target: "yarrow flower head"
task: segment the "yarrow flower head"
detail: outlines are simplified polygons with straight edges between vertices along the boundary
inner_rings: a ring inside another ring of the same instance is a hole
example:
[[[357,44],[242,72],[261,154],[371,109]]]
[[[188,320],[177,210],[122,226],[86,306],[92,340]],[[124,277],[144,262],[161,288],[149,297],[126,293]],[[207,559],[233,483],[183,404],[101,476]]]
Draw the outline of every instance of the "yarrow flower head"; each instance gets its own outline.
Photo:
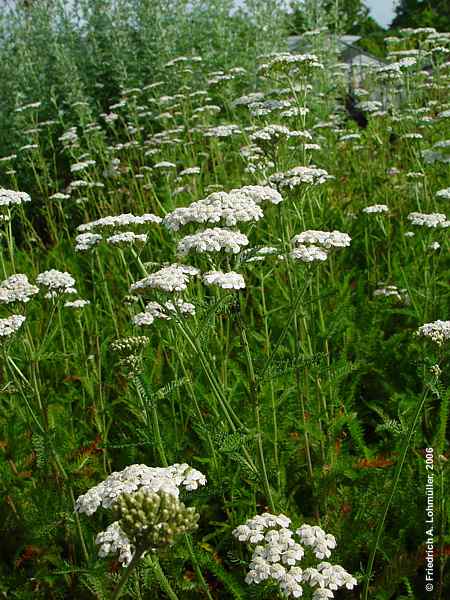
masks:
[[[0,283],[0,304],[9,304],[15,302],[27,303],[31,298],[31,297],[39,292],[39,288],[29,283],[27,275],[23,274],[17,274],[9,277]]]
[[[304,185],[320,185],[333,178],[323,169],[321,169],[314,166],[299,166],[291,169],[283,173],[283,172],[276,173],[270,176],[269,179],[270,184],[276,185],[281,189],[292,189]]]
[[[441,345],[445,342],[450,339],[450,321],[437,320],[433,322],[422,325],[418,330],[417,333],[420,336],[427,337],[439,345]]]
[[[297,235],[291,240],[294,245],[301,244],[299,245],[310,244],[319,246],[326,249],[337,248],[341,248],[350,246],[351,238],[348,234],[337,231],[330,232],[314,230],[308,230]]]
[[[441,190],[440,190],[434,195],[438,198],[449,200],[450,200],[450,188],[446,188]]]
[[[130,292],[143,292],[149,288],[161,290],[165,292],[178,292],[183,291],[187,288],[187,284],[191,277],[198,275],[200,271],[193,267],[176,263],[169,266],[164,267],[131,285]]]
[[[176,299],[175,302],[168,301],[163,304],[156,302],[150,302],[145,306],[145,311],[138,314],[133,317],[133,323],[137,326],[147,326],[152,324],[156,319],[167,320],[171,320],[172,316],[177,315],[195,315],[195,306],[180,299]]]
[[[368,214],[387,213],[389,210],[388,206],[383,204],[374,204],[376,205],[371,205],[366,207],[362,209],[362,212]]]
[[[186,510],[178,501],[181,486],[188,491],[193,491],[206,484],[206,478],[202,473],[185,463],[181,464],[177,463],[168,467],[151,467],[141,464],[132,465],[119,472],[114,472],[105,480],[76,499],[74,508],[76,512],[90,516],[96,512],[98,508],[113,509],[118,519],[103,532],[97,535],[96,542],[100,547],[100,556],[104,557],[119,552],[119,561],[126,565],[130,562],[138,545],[140,551],[152,545],[143,540],[151,525],[156,523],[151,519],[156,505],[161,501],[171,505],[170,497],[177,501],[166,516],[177,520],[179,515],[186,517],[193,514],[191,509]],[[159,529],[161,533],[160,542],[169,543],[172,538],[170,528],[159,525],[154,531],[155,535]],[[159,518],[165,516],[163,510]],[[159,501],[154,495],[159,495]],[[193,525],[196,519],[191,519]]]
[[[329,558],[331,555],[331,550],[336,547],[336,541],[333,535],[325,533],[320,527],[303,524],[296,532],[303,544],[311,548],[317,558],[321,559],[324,558]]]
[[[11,336],[18,331],[25,321],[26,317],[22,315],[12,315],[9,317],[0,319],[0,338],[7,338]]]
[[[252,247],[242,251],[241,256],[243,261],[247,263],[257,262],[264,261],[268,255],[269,256],[277,254],[279,259],[283,257],[279,254],[279,250],[275,247]]]
[[[328,256],[327,251],[317,246],[313,245],[307,246],[300,244],[294,250],[290,252],[290,257],[296,260],[308,263],[318,261],[325,261]]]
[[[91,517],[99,507],[110,508],[118,497],[124,493],[130,493],[141,489],[147,489],[151,491],[157,491],[161,489],[178,497],[180,485],[188,491],[196,490],[198,487],[206,484],[206,479],[203,474],[185,463],[181,464],[176,463],[168,467],[149,467],[143,464],[132,465],[119,472],[114,472],[105,480],[84,494],[78,497],[75,504],[75,510],[80,513],[84,513]]]
[[[197,202],[193,202],[190,206],[183,208],[178,208],[164,218],[164,223],[171,231],[176,231],[182,226],[190,222],[199,223],[217,223],[221,221],[227,226],[233,226],[240,222],[248,222],[260,220],[264,215],[260,207],[252,200],[246,196],[235,193],[215,192],[204,199]]]
[[[89,305],[91,301],[84,299],[77,299],[73,301],[67,301],[64,303],[64,307],[76,310],[77,309],[81,309]]]
[[[192,249],[199,253],[212,252],[218,252],[223,250],[227,253],[232,253],[236,254],[240,252],[241,247],[250,244],[247,236],[242,233],[222,228],[211,228],[192,235],[185,236],[178,244],[177,251],[180,255],[187,255]]]
[[[147,234],[137,234],[133,232],[122,232],[111,236],[106,239],[107,243],[114,246],[126,246],[136,244],[146,244],[147,240]]]
[[[148,344],[150,340],[147,336],[128,336],[130,337],[120,338],[112,342],[110,346],[111,351],[120,355],[125,356],[139,352],[143,350]]]
[[[108,228],[112,229],[124,227],[128,227],[134,225],[143,225],[147,223],[153,223],[157,224],[161,223],[162,219],[154,214],[148,213],[136,216],[129,213],[119,215],[103,217],[94,221],[80,225],[78,228],[79,233],[90,232],[94,230]]]
[[[407,217],[410,222],[414,225],[423,226],[429,228],[446,228],[450,226],[450,222],[447,218],[445,214],[439,213],[428,213],[412,212]]]
[[[76,252],[83,252],[89,250],[99,243],[103,239],[100,234],[91,233],[83,233],[76,236],[75,241],[76,242],[75,249]]]
[[[4,206],[8,207],[14,205],[19,205],[26,202],[30,202],[31,200],[30,196],[25,192],[11,190],[0,188],[0,207]]]
[[[323,562],[314,567],[303,569],[300,565],[308,549],[318,559],[331,556],[331,550],[336,547],[336,539],[330,534],[326,534],[320,527],[304,524],[294,532],[290,528],[291,520],[284,515],[273,515],[265,513],[248,520],[233,531],[233,535],[240,541],[255,545],[246,579],[247,584],[257,584],[270,579],[278,583],[284,596],[298,598],[303,595],[303,585],[307,584],[311,589],[315,600],[334,597],[334,591],[342,587],[352,589],[358,582],[342,566]]]
[[[130,494],[126,493],[121,495],[116,502],[113,509],[115,517],[121,530],[135,547],[141,551],[149,549],[153,550],[173,544],[177,536],[196,529],[199,517],[194,508],[187,508],[175,495],[162,490],[154,491],[142,489],[137,492]]]
[[[374,291],[373,296],[376,297],[391,297],[400,302],[409,303],[409,296],[406,288],[399,289],[396,285],[382,285],[380,281],[379,285],[381,286]]]
[[[300,73],[305,74],[315,70],[323,70],[324,67],[315,54],[294,54],[286,52],[287,53],[277,53],[269,58],[268,62],[261,65],[258,69],[258,73],[264,75],[272,74],[291,75]]]
[[[276,205],[283,201],[281,194],[275,189],[269,186],[253,185],[249,185],[238,189],[234,189],[229,193],[247,197],[258,205],[267,203]]]
[[[234,289],[236,290],[245,288],[245,281],[243,276],[233,271],[228,272],[224,273],[220,271],[209,271],[203,275],[203,280],[205,284],[209,286],[214,285],[222,288],[223,289]]]
[[[76,289],[74,288],[75,280],[69,273],[53,269],[40,273],[35,280],[38,285],[48,289],[47,298],[53,298],[58,295],[65,294],[76,293]]]

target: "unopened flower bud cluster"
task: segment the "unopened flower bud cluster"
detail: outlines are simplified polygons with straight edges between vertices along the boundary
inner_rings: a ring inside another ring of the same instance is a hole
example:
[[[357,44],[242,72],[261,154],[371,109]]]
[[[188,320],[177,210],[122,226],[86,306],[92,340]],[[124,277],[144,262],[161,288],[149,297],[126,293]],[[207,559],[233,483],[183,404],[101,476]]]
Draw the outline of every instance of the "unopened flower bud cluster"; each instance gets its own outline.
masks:
[[[177,536],[196,529],[199,517],[194,508],[187,508],[175,495],[160,490],[155,492],[144,489],[132,494],[125,493],[119,497],[113,508],[114,517],[118,522],[120,528],[134,546],[138,548],[153,549],[173,545]]]
[[[185,463],[181,464],[177,463],[168,467],[151,467],[141,464],[132,465],[119,472],[114,472],[105,480],[78,498],[75,503],[75,511],[89,516],[95,513],[99,507],[110,509],[115,506],[120,507],[120,499],[125,493],[128,498],[132,498],[139,492],[138,502],[134,503],[127,500],[124,505],[124,509],[120,514],[120,519],[127,514],[126,507],[130,506],[138,511],[137,519],[127,520],[124,525],[131,535],[131,540],[122,528],[118,521],[113,522],[105,531],[98,534],[95,541],[100,547],[99,555],[104,557],[110,554],[119,554],[119,561],[126,566],[130,562],[135,551],[134,542],[143,541],[142,537],[148,529],[144,528],[151,523],[145,523],[146,513],[139,513],[143,507],[143,499],[148,498],[147,494],[162,494],[178,499],[181,486],[188,491],[193,491],[206,484],[206,477],[199,471],[192,468]],[[168,516],[177,527],[183,527],[183,518],[186,527],[186,517],[190,523],[196,523],[197,518],[192,516],[192,511],[186,512],[177,504],[173,512],[161,513],[159,523],[163,522],[164,516]],[[164,534],[167,540],[176,530],[169,527]]]

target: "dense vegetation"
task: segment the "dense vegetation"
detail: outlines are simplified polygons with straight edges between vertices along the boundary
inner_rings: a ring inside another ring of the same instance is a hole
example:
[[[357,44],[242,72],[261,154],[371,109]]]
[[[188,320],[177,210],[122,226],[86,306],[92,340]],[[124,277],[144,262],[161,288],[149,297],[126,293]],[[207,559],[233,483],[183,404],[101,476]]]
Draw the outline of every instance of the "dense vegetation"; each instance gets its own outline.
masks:
[[[276,2],[250,0],[237,12],[227,2],[148,2],[144,0],[79,0],[69,6],[51,1],[3,13],[1,28],[0,167],[0,430],[1,522],[0,591],[6,599],[193,598],[226,599],[299,597],[300,584],[305,598],[392,599],[446,598],[450,595],[448,526],[449,304],[448,218],[450,145],[450,35],[422,29],[389,35],[387,65],[353,75],[356,101],[350,114],[344,109],[349,77],[334,45],[333,30],[311,32],[307,55],[283,55],[289,23]],[[256,544],[270,546],[273,554],[260,560],[249,565]],[[263,542],[256,514],[286,515],[260,518],[271,531]],[[128,480],[119,482],[111,473],[125,470]],[[323,559],[346,568],[316,566]]]

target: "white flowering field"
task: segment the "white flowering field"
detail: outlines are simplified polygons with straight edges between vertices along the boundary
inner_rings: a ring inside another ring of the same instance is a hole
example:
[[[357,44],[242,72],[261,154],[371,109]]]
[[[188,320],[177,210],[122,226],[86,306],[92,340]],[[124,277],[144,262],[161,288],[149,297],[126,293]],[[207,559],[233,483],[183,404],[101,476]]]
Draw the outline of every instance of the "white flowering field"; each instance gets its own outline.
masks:
[[[368,600],[450,597],[449,474],[448,457],[450,305],[448,229],[450,225],[450,36],[427,28],[405,30],[388,40],[386,64],[354,73],[340,59],[325,30],[310,30],[305,53],[286,53],[282,20],[276,2],[249,3],[247,16],[229,16],[229,3],[187,3],[97,2],[18,9],[1,22],[2,81],[0,157],[0,441],[1,503],[0,596],[10,599],[192,599],[225,600],[294,598]]]

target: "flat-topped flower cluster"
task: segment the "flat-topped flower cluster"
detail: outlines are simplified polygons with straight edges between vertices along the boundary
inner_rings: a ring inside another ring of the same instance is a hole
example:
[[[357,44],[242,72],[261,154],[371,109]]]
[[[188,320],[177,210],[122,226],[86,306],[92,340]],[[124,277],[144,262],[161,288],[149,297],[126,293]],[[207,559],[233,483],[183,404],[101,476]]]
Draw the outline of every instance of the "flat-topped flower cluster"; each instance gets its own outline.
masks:
[[[141,491],[156,492],[163,492],[178,498],[181,487],[188,491],[196,490],[200,486],[206,485],[206,478],[202,473],[185,463],[181,464],[176,463],[168,467],[149,467],[144,464],[137,464],[131,465],[119,472],[114,472],[103,481],[78,498],[75,503],[75,511],[91,516],[101,507],[111,509],[124,494],[134,494]],[[127,565],[132,559],[135,549],[126,535],[120,527],[119,522],[115,520],[105,531],[98,534],[96,538],[96,544],[100,546],[99,555],[104,557],[110,554],[119,554],[118,559],[123,565]]]
[[[344,587],[350,590],[357,584],[357,580],[340,565],[333,565],[327,562],[321,562],[315,567],[302,568],[300,564],[308,551],[317,559],[330,558],[332,549],[336,548],[336,541],[333,535],[325,533],[320,527],[304,524],[294,531],[290,528],[291,520],[283,514],[277,515],[263,513],[248,520],[234,530],[233,534],[239,541],[255,545],[246,579],[247,584],[257,584],[270,579],[277,582],[284,596],[298,598],[303,595],[303,586],[308,585],[313,591],[312,600],[321,600],[334,597],[334,591]]]

